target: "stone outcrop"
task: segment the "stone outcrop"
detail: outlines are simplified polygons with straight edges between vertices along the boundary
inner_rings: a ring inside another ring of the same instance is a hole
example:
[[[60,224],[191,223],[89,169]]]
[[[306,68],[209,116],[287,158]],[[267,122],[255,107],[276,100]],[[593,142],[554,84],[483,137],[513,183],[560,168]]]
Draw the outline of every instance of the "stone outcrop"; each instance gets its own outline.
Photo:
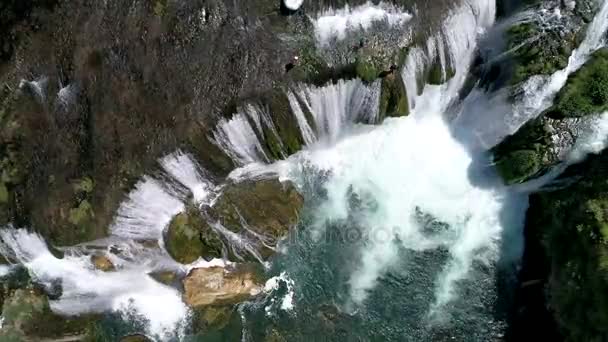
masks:
[[[235,269],[226,269],[222,267],[211,267],[209,268],[203,268],[193,269],[183,281],[184,289],[184,301],[191,307],[200,307],[214,305],[221,305],[234,304],[249,299],[258,294],[262,291],[263,285],[256,277],[252,269],[242,267]]]
[[[282,238],[286,235],[291,227],[297,223],[300,212],[303,206],[303,198],[290,182],[282,183],[276,179],[256,180],[251,180],[227,185],[211,207],[202,208],[192,207],[185,212],[176,216],[171,222],[165,237],[167,249],[174,259],[182,263],[190,263],[201,257],[208,260],[221,257],[225,251],[229,259],[233,261],[243,261],[231,251],[231,247],[234,243],[227,234],[236,233],[250,241],[252,245],[264,259],[270,257],[274,252],[272,248]],[[251,254],[239,256],[250,260],[255,260]]]

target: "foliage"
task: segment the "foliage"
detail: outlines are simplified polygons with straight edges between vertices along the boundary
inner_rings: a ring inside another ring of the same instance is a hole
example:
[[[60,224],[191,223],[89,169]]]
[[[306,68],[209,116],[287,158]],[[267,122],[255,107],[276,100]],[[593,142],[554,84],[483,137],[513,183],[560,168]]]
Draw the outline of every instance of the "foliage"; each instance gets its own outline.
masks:
[[[535,231],[542,237],[545,251],[550,260],[551,273],[548,285],[549,304],[568,341],[604,341],[608,339],[608,264],[608,170],[608,153],[604,152],[600,155],[591,157],[581,165],[576,165],[568,169],[561,179],[575,181],[563,189],[540,192],[532,196],[527,221],[527,229]]]
[[[604,49],[595,53],[591,59],[578,71],[570,76],[565,86],[561,89],[556,98],[554,106],[548,110],[547,115],[553,118],[577,117],[604,112],[608,109],[608,49]]]

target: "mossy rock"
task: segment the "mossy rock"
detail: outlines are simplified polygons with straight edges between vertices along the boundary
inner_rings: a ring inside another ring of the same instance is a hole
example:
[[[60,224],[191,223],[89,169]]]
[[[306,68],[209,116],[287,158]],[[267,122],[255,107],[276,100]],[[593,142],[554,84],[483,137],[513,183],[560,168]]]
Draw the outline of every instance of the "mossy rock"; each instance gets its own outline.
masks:
[[[216,233],[210,228],[199,209],[195,207],[189,207],[186,212],[176,215],[171,222],[166,234],[165,239],[167,250],[172,257],[177,261],[184,264],[189,264],[201,258],[209,259],[221,257],[223,245]]]
[[[536,175],[542,168],[541,158],[538,152],[530,150],[519,150],[511,152],[508,156],[503,158],[496,163],[496,167],[500,175],[505,181],[508,184],[520,183]]]
[[[95,184],[93,180],[92,179],[88,177],[84,177],[84,178],[78,180],[73,183],[74,192],[77,193],[82,193],[87,194],[91,193],[94,189]]]
[[[7,188],[5,184],[1,182],[0,183],[0,205],[7,204],[9,200],[9,193]]]
[[[571,166],[565,171],[560,180],[567,180],[566,187],[559,189],[550,189],[534,194],[530,199],[530,205],[527,215],[526,230],[541,241],[550,270],[546,288],[548,303],[566,341],[603,341],[608,339],[608,170],[608,154],[605,150],[599,155],[592,155],[582,164]]]
[[[513,184],[525,181],[534,176],[555,162],[549,155],[549,151],[552,146],[551,133],[546,130],[545,120],[541,117],[530,121],[523,126],[515,133],[507,137],[499,144],[492,149],[494,156],[494,161],[499,174],[503,179],[506,184]]]
[[[534,75],[549,75],[567,66],[570,53],[577,45],[577,34],[583,27],[579,27],[578,30],[563,32],[541,29],[536,22],[524,22],[511,27],[506,31],[507,48],[512,51],[514,65],[512,67],[513,71],[510,83],[517,84],[529,78]],[[530,41],[527,45],[521,46],[521,44]]]
[[[61,317],[53,313],[50,309],[48,297],[39,290],[30,288],[17,289],[9,298],[4,301],[2,315],[4,319],[3,324],[3,328],[0,332],[0,340],[4,341],[19,335],[23,340],[39,340],[84,335],[91,324],[96,320],[96,316],[84,316],[71,318],[67,317]]]
[[[116,269],[114,265],[109,258],[103,255],[92,255],[91,258],[91,262],[95,268],[99,270],[104,272],[108,272],[115,271]]]
[[[356,73],[358,77],[362,80],[366,82],[371,82],[377,79],[381,71],[374,65],[374,62],[369,59],[359,58],[356,62]]]
[[[72,224],[76,226],[83,225],[91,221],[94,217],[94,213],[93,209],[91,205],[87,200],[83,200],[77,207],[70,210],[69,215],[68,221]]]
[[[254,181],[246,181],[228,185],[216,202],[213,208],[222,223],[229,229],[238,232],[243,231],[241,218],[245,220],[250,227],[260,234],[264,234],[277,240],[283,237],[288,231],[291,226],[297,223],[299,213],[303,206],[303,198],[297,191],[292,183],[288,182],[283,183],[275,179]]]
[[[546,115],[552,118],[559,119],[569,117],[580,117],[592,114],[598,114],[602,113],[608,109],[608,49],[603,49],[596,52],[588,62],[575,73],[570,76],[565,86],[561,89],[556,98],[554,105],[547,111]]]
[[[407,116],[409,113],[409,106],[407,94],[401,75],[397,72],[393,72],[382,79],[379,109],[379,113],[381,120],[387,117],[394,117]]]

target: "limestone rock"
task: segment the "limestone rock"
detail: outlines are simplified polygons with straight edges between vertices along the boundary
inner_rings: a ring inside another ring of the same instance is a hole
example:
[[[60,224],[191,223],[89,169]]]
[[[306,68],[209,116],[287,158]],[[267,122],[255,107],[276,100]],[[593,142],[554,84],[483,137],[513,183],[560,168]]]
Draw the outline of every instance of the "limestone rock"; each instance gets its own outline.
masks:
[[[115,267],[114,265],[108,257],[103,255],[92,255],[91,257],[91,261],[95,268],[104,272],[106,272],[115,271]]]
[[[185,292],[184,295],[184,300],[189,306],[196,307],[231,304],[243,301],[253,297],[262,291],[263,285],[257,280],[253,271],[248,269],[239,269],[231,270],[220,267],[212,267],[208,268],[200,268],[192,270],[183,282]]]

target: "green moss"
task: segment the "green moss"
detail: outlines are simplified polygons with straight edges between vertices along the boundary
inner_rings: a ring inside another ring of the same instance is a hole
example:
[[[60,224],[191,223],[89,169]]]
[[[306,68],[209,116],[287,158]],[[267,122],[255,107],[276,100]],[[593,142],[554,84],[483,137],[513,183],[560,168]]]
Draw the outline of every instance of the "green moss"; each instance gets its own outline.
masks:
[[[86,223],[90,221],[94,217],[94,213],[93,209],[91,205],[87,200],[83,200],[77,208],[70,209],[68,220],[72,225],[78,226]]]
[[[359,78],[366,82],[371,82],[378,78],[380,72],[371,60],[363,58],[358,58],[356,62],[356,73]]]
[[[0,205],[8,203],[9,199],[9,195],[8,190],[5,184],[1,182],[0,183]]]
[[[438,63],[434,63],[431,67],[428,72],[427,83],[433,85],[439,85],[443,83],[444,82],[443,78],[443,74],[441,65]]]
[[[565,188],[540,192],[532,196],[527,216],[526,229],[531,231],[542,240],[544,248],[551,270],[547,288],[549,304],[567,341],[608,341],[608,242],[606,232],[608,225],[608,168],[608,152],[603,154],[590,156],[583,164],[571,166],[561,178],[571,180]]]
[[[506,35],[508,50],[512,53],[514,63],[511,84],[517,84],[525,80],[534,75],[548,75],[567,66],[569,56],[573,48],[577,45],[576,40],[576,33],[572,33],[563,37],[559,36],[556,32],[541,30],[535,22],[527,22],[513,26],[507,30]]]
[[[85,194],[91,193],[94,189],[94,183],[92,179],[88,177],[86,177],[79,180],[78,180],[73,184],[74,192],[79,193],[87,193]]]
[[[608,110],[608,49],[602,49],[594,54],[592,58],[579,70],[570,76],[566,84],[560,91],[557,96],[553,107],[547,111],[547,115],[553,118],[575,117],[579,117],[591,114],[601,113]]]
[[[541,171],[542,167],[540,156],[537,151],[527,150],[518,150],[512,152],[507,156],[496,163],[496,168],[501,176],[507,184],[512,184],[524,181]]]
[[[176,260],[181,263],[188,264],[193,262],[202,257],[208,259],[222,257],[222,242],[213,230],[207,225],[198,208],[191,207],[185,212],[177,215],[170,223],[165,239],[168,253]]]
[[[409,114],[409,107],[406,89],[399,73],[393,73],[384,78],[382,81],[379,109],[380,118],[382,119],[388,116],[393,117],[405,116]]]
[[[167,0],[155,0],[153,5],[153,9],[154,13],[157,17],[162,17],[165,15],[167,6]]]
[[[556,160],[552,160],[549,152],[552,145],[551,133],[546,130],[544,118],[540,117],[530,121],[523,126],[514,134],[506,138],[492,150],[496,167],[506,184],[512,184],[524,181],[549,167]]]

